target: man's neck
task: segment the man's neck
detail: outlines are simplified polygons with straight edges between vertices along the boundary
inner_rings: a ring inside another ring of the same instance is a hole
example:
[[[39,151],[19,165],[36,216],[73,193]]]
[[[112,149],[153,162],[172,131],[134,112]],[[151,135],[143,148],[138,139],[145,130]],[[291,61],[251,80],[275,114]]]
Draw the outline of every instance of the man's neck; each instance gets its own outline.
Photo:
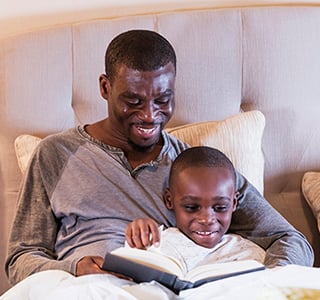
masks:
[[[160,153],[162,148],[162,144],[158,144],[154,146],[148,151],[143,152],[143,151],[132,150],[128,151],[124,151],[126,157],[128,161],[132,168],[133,169],[134,169],[138,166],[145,163],[148,163],[157,159]]]
[[[85,130],[88,134],[94,138],[108,145],[121,149],[124,153],[129,163],[133,169],[142,164],[150,162],[156,160],[160,153],[163,145],[163,139],[161,138],[158,144],[152,146],[147,148],[140,148],[130,144],[126,141],[113,137],[112,132],[108,133],[108,128],[104,126],[105,124],[105,120],[86,126]]]

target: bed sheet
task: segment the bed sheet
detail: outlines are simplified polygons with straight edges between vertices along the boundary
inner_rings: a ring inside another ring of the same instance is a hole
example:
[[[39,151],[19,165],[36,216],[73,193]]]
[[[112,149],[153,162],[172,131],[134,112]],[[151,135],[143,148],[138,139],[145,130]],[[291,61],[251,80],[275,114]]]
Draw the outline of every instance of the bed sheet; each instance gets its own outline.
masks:
[[[66,272],[58,270],[53,270],[37,273],[29,277],[12,288],[0,297],[0,300],[86,300],[150,300],[206,300],[210,299],[221,300],[228,300],[232,299],[243,300],[272,300],[293,299],[297,300],[308,299],[320,299],[320,269],[293,265],[286,266],[242,275],[209,283],[197,288],[184,291],[177,295],[156,282],[143,283],[138,284],[109,275],[88,275],[79,277],[75,277]]]

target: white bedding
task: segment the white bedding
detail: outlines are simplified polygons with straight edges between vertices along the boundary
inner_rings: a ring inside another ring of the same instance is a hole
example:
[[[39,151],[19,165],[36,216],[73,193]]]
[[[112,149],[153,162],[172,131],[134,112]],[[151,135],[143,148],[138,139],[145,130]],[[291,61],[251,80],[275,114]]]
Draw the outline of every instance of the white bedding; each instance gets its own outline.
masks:
[[[65,299],[70,300],[110,300],[134,300],[138,299],[149,300],[167,300],[171,299],[206,300],[210,299],[221,300],[229,299],[246,300],[263,300],[268,299],[272,300],[289,299],[320,299],[320,268],[311,268],[293,265],[251,273],[206,284],[198,288],[184,291],[178,296],[155,282],[137,284],[124,280],[119,279],[111,275],[90,275],[79,277],[75,277],[63,271],[55,270],[41,272],[33,275],[16,285],[0,297],[0,300],[50,300],[57,299],[61,300]]]

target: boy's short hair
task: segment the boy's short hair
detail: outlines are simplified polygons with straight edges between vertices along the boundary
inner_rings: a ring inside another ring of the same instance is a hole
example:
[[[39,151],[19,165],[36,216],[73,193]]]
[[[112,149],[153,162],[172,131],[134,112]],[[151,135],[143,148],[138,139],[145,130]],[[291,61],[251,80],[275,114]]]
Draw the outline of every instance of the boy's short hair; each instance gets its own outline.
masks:
[[[229,158],[222,152],[218,149],[206,146],[199,146],[193,147],[187,149],[180,153],[174,161],[171,167],[169,178],[169,184],[171,185],[172,178],[177,174],[187,168],[192,167],[197,167],[220,168],[225,168],[229,170],[233,176],[235,182],[236,180],[236,172],[233,164]]]

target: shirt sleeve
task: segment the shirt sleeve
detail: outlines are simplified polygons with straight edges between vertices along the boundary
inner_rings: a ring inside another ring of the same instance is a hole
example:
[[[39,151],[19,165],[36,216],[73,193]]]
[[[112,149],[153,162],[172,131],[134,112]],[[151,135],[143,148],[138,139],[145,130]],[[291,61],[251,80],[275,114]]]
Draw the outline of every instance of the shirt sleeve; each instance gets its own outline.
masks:
[[[230,232],[236,233],[254,242],[266,250],[266,255],[264,264],[268,267],[272,267],[290,264],[295,264],[307,266],[312,266],[314,262],[314,254],[311,246],[308,242],[304,235],[297,230],[277,211],[272,207],[269,203],[254,187],[245,177],[237,172],[237,187],[240,193],[237,208],[233,215],[232,223],[230,228]]]
[[[44,178],[48,175],[40,166],[39,159],[36,152],[33,157],[29,168],[23,180],[19,194],[16,210],[16,214],[14,218],[9,241],[8,254],[6,261],[5,268],[10,283],[15,284],[33,273],[45,270],[54,269],[58,269],[73,273],[75,272],[76,265],[77,261],[64,260],[58,261],[55,252],[55,239],[59,227],[59,223],[52,212],[47,191]]]

